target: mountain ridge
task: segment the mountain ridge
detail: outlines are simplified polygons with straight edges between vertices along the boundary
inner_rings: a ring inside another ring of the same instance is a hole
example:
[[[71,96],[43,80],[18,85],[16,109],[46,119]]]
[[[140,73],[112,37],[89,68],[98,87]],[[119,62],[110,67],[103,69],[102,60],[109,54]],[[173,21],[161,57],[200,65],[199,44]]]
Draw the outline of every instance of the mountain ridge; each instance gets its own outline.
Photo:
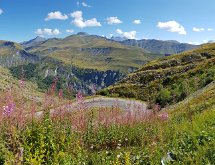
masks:
[[[180,53],[186,51],[191,50],[200,46],[196,45],[194,45],[186,43],[181,43],[177,41],[173,40],[165,40],[167,41],[152,39],[143,39],[141,40],[130,39],[126,40],[120,41],[121,44],[131,46],[140,47],[152,53],[165,54],[169,55],[172,54]]]

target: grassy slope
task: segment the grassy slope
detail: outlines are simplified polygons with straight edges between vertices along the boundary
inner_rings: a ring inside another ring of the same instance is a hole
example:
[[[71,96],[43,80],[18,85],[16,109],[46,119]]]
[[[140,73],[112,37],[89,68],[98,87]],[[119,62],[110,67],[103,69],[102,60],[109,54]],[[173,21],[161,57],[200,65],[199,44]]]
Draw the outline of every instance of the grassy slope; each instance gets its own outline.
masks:
[[[0,56],[4,56],[8,55],[6,56],[10,55],[8,56],[16,54],[17,51],[22,50],[22,48],[19,44],[11,42],[12,43],[14,43],[10,46],[1,46],[7,42],[9,41],[0,40]]]
[[[120,96],[125,97],[132,97],[144,100],[157,102],[158,103],[162,103],[162,97],[166,97],[164,101],[164,105],[177,102],[185,98],[197,90],[200,89],[215,79],[215,44],[206,44],[197,49],[168,57],[150,62],[134,73],[131,74],[126,78],[122,80],[116,85],[99,92],[100,94],[107,95],[107,94]]]
[[[143,64],[150,60],[157,58],[159,55],[151,54],[140,48],[130,47],[122,45],[116,42],[110,41],[106,39],[100,37],[94,36],[87,36],[74,35],[61,39],[51,39],[40,45],[35,47],[30,50],[31,52],[55,58],[64,62],[67,64],[71,64],[78,67],[85,68],[103,70],[101,71],[108,70],[120,70],[127,73],[129,68],[139,68]],[[94,55],[86,51],[80,51],[81,48],[111,48],[111,52],[107,54]],[[57,49],[53,51],[49,51],[52,49]]]
[[[0,95],[2,99],[5,94],[6,94],[7,90],[10,87],[12,87],[14,92],[15,92],[20,95],[23,95],[25,101],[29,101],[30,100],[35,99],[36,102],[41,102],[43,95],[42,93],[38,91],[38,88],[34,83],[30,82],[25,82],[25,88],[21,89],[19,86],[19,80],[13,77],[8,69],[2,68],[0,65],[0,78],[1,76],[0,83]],[[18,97],[20,97],[19,95]]]

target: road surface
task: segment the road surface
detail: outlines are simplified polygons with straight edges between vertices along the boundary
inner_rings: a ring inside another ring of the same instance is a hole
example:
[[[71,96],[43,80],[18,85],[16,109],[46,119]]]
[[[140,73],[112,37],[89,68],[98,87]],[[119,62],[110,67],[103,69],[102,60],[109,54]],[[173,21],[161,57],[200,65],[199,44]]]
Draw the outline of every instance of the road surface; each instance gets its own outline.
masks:
[[[76,101],[70,104],[71,105],[67,105],[60,107],[59,107],[61,110],[70,111],[82,109],[89,109],[99,107],[105,107],[107,108],[116,107],[122,110],[127,111],[145,111],[147,110],[147,106],[146,103],[142,102],[143,101],[125,99],[121,98],[115,98],[101,97],[97,97],[95,98],[88,99],[81,101]],[[43,111],[38,111],[40,112],[36,112],[36,116],[40,117],[43,113]],[[50,112],[51,114],[56,113],[56,112],[58,108],[57,109],[51,109]]]

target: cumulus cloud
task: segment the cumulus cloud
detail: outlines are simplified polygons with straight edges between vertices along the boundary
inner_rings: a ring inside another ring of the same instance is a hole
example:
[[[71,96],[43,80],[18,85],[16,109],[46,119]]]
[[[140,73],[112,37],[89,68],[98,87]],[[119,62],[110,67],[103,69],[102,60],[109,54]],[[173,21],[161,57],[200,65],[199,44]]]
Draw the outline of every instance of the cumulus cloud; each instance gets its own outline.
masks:
[[[68,19],[68,16],[65,14],[63,14],[59,11],[54,11],[56,12],[52,12],[48,13],[48,15],[45,19],[45,21],[54,20],[52,19],[64,20]]]
[[[199,42],[195,42],[191,41],[187,43],[189,44],[196,45],[200,45],[200,43]]]
[[[0,7],[0,15],[3,14],[3,11]]]
[[[36,34],[40,36],[51,35],[49,36],[54,35],[59,35],[60,33],[59,29],[51,29],[45,28],[43,29],[38,29],[35,31],[35,35]]]
[[[213,29],[211,28],[206,29],[209,31],[213,31]]]
[[[116,32],[117,33],[124,37],[128,38],[129,39],[135,39],[136,37],[136,31],[124,32],[120,29],[117,29]]]
[[[134,20],[133,23],[136,24],[141,24],[141,20]]]
[[[80,3],[83,5],[81,6],[88,7],[93,7],[84,2]]]
[[[119,17],[110,17],[108,18],[107,19],[107,23],[111,25],[121,24],[123,22],[119,19],[117,18]]]
[[[193,30],[195,32],[201,32],[205,30],[204,28],[199,28],[193,27],[192,31]]]
[[[71,17],[75,18],[74,19],[72,22],[75,26],[80,28],[91,27],[100,27],[101,25],[101,23],[96,20],[98,19],[94,18],[88,20],[84,20],[83,16],[81,15],[83,15],[82,11],[76,11],[72,13],[71,12]]]
[[[179,34],[181,35],[185,35],[187,34],[184,27],[177,22],[175,21],[170,21],[166,22],[158,22],[157,27],[161,29],[164,29],[170,32],[174,32]]]
[[[75,31],[72,29],[67,29],[66,32],[69,33],[73,33]]]

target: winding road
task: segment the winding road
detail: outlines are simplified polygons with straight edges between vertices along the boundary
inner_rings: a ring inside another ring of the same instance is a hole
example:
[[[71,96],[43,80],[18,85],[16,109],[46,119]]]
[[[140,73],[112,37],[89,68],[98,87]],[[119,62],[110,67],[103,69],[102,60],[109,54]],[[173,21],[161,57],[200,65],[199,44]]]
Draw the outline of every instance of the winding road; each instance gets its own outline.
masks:
[[[81,102],[77,101],[74,102],[68,105],[67,105],[60,107],[59,108],[68,112],[75,110],[82,109],[80,108],[89,109],[99,107],[105,107],[107,108],[116,107],[122,110],[127,111],[147,111],[147,104],[141,101],[136,100],[132,100],[120,98],[116,98],[100,97],[97,97],[93,98],[87,99]],[[36,112],[36,116],[38,117],[43,115],[43,111],[38,111],[40,112]],[[52,114],[56,113],[57,109],[51,109],[50,112]]]

